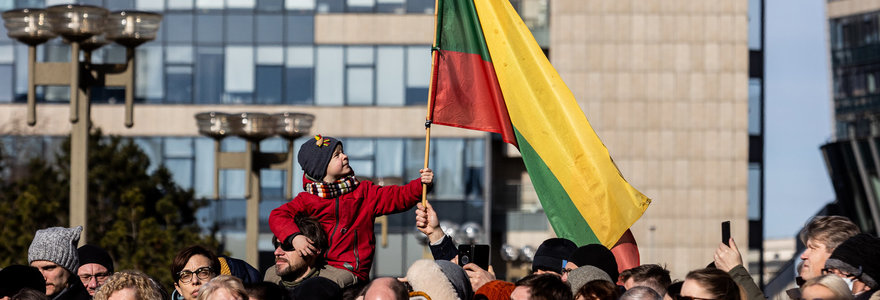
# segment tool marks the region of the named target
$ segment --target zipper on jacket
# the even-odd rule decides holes
[[[356,261],[355,270],[359,269],[359,264],[358,245],[358,241],[359,243],[358,237],[358,233],[356,229],[354,229],[354,239],[355,241],[353,245],[354,254]]]
[[[331,232],[331,236],[328,239],[328,245],[332,247],[333,243],[332,244],[333,237],[334,237],[339,224],[339,197],[335,197],[335,216],[336,222]]]

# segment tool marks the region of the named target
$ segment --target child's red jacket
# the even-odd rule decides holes
[[[273,210],[268,221],[271,230],[281,241],[300,231],[293,221],[296,214],[302,212],[318,220],[327,235],[329,248],[324,255],[328,264],[335,267],[348,270],[355,274],[359,280],[367,280],[371,269],[375,248],[374,219],[378,216],[406,211],[418,203],[421,198],[422,187],[420,179],[416,179],[403,186],[380,186],[368,181],[361,181],[355,190],[335,198],[325,199],[306,192],[301,192],[292,200]],[[309,179],[303,178],[304,184],[310,183]]]

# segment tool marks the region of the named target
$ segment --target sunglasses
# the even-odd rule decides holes
[[[678,296],[674,298],[677,300],[715,300],[713,299],[705,298],[701,298],[695,297],[678,295]]]
[[[292,244],[290,243],[284,243],[280,242],[277,238],[273,236],[272,241],[273,245],[276,249],[280,247],[283,251],[293,251],[295,250]]]

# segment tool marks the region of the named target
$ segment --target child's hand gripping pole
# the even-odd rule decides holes
[[[427,206],[427,202],[426,198],[427,190],[428,186],[432,184],[434,175],[432,170],[426,167],[423,169],[419,169],[422,186],[422,206]]]

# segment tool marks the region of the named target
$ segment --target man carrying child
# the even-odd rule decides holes
[[[330,279],[343,287],[368,279],[375,250],[374,220],[378,216],[406,211],[418,203],[421,198],[422,184],[431,184],[433,180],[433,172],[429,169],[420,170],[421,177],[401,186],[380,186],[368,181],[357,181],[349,164],[348,157],[344,154],[342,142],[334,138],[317,135],[315,139],[305,142],[298,153],[298,161],[305,173],[303,180],[304,192],[300,193],[292,200],[273,210],[269,218],[270,229],[278,239],[289,244],[304,257],[318,253],[312,241],[300,233],[299,229],[294,222],[294,217],[299,213],[304,213],[318,220],[327,235],[329,247],[325,254],[327,265],[320,272],[320,276]]]

